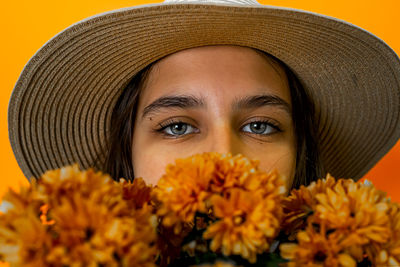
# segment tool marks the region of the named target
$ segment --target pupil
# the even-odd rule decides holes
[[[187,127],[186,125],[182,123],[177,123],[179,124],[174,124],[172,128],[172,132],[176,134],[181,134],[185,132]]]
[[[262,133],[265,131],[266,125],[264,123],[260,123],[256,122],[255,123],[251,123],[250,127],[253,132],[258,133]]]

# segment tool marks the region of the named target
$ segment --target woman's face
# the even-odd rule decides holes
[[[282,68],[272,60],[252,49],[238,46],[208,46],[184,50],[168,56],[154,65],[140,95],[133,136],[132,157],[135,177],[141,177],[147,182],[155,185],[164,172],[167,164],[174,163],[175,158],[183,158],[198,153],[215,151],[222,153],[230,152],[234,155],[240,153],[246,157],[260,160],[260,169],[267,171],[277,168],[286,179],[287,185],[291,184],[295,172],[296,142],[291,112],[291,97],[286,76]]]

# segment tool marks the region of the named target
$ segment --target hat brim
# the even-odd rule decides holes
[[[361,178],[396,143],[400,135],[400,62],[398,56],[379,38],[351,24],[332,18],[304,11],[266,6],[258,7],[192,3],[188,4],[155,4],[122,9],[94,16],[71,26],[46,43],[28,62],[17,82],[10,99],[8,116],[10,141],[18,163],[27,178],[40,176],[43,172],[76,162],[85,168],[95,165],[95,159],[104,152],[110,131],[111,114],[117,99],[131,78],[149,63],[179,50],[206,45],[236,45],[257,48],[277,57],[293,70],[316,106],[315,122],[318,126],[318,140],[325,169],[335,177]]]

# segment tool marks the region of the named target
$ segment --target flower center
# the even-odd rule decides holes
[[[326,258],[326,254],[324,252],[320,251],[318,251],[314,256],[314,261],[316,262],[320,262],[318,263],[324,262]]]
[[[235,225],[240,225],[244,223],[246,219],[245,215],[241,214],[243,215],[237,215],[233,217],[233,221]]]

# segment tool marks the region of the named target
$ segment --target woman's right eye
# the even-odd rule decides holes
[[[192,133],[194,133],[198,132],[198,129],[197,129],[191,125],[183,122],[172,122],[166,125],[161,125],[160,123],[161,128],[157,131],[162,133],[167,136],[176,137]]]

